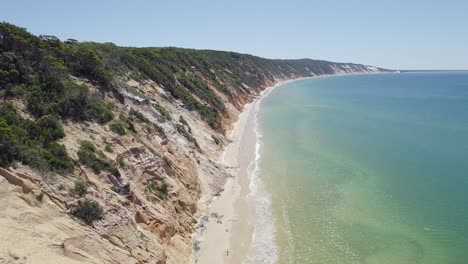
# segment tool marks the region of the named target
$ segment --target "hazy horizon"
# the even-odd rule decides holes
[[[33,34],[55,35],[61,39],[73,38],[81,41],[112,42],[119,46],[144,47],[174,47],[230,51],[249,54],[270,59],[297,59],[306,58],[346,63],[350,62],[400,70],[468,70],[468,28],[464,27],[468,22],[468,18],[463,11],[468,9],[468,3],[460,1],[413,1],[409,3],[399,0],[388,3],[376,3],[372,1],[323,2],[298,0],[286,3],[277,1],[257,1],[253,3],[244,1],[224,2],[209,0],[193,2],[180,0],[169,3],[157,1],[140,1],[132,4],[107,1],[94,2],[86,0],[76,3],[49,0],[41,1],[19,0],[3,4],[0,14],[0,20],[26,28]]]

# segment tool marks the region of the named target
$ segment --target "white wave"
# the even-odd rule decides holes
[[[254,116],[253,120],[254,124],[254,132],[256,136],[255,154],[255,158],[250,165],[248,173],[250,181],[249,188],[250,192],[249,197],[254,207],[255,216],[254,229],[252,236],[252,244],[250,249],[244,262],[245,264],[256,263],[272,264],[278,262],[278,249],[275,240],[276,231],[272,211],[272,204],[270,196],[265,189],[264,184],[260,176],[261,170],[261,156],[263,147],[262,136],[263,136],[259,128],[259,107],[262,100],[266,95],[265,95],[256,102]]]

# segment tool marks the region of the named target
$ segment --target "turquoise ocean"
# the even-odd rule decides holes
[[[264,192],[263,197],[257,198],[257,217],[258,225],[254,238],[271,240],[275,244],[265,249],[263,263],[329,263],[428,264],[432,263],[455,264],[468,263],[468,72],[408,72],[397,73],[320,77],[291,82],[274,89],[259,105],[257,114],[258,154],[251,188],[258,189],[259,179]]]

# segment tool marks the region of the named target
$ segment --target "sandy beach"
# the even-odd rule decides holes
[[[316,76],[293,79],[280,82],[263,90],[253,102],[245,105],[232,129],[228,134],[228,139],[232,142],[226,146],[218,162],[230,169],[232,177],[227,180],[224,191],[218,196],[214,198],[209,207],[203,233],[199,244],[199,248],[195,253],[195,263],[211,264],[228,263],[244,263],[251,249],[252,236],[254,232],[255,216],[255,206],[249,197],[251,179],[248,171],[252,169],[255,158],[256,135],[254,122],[257,109],[262,100],[275,88],[289,82],[305,79],[326,77],[331,75]],[[349,73],[337,73],[332,76],[347,75]]]
[[[286,82],[280,82],[275,85],[267,88],[252,102],[246,105],[240,115],[232,130],[228,133],[228,137],[231,142],[225,149],[220,158],[219,162],[229,168],[230,168],[232,176],[226,183],[224,191],[217,197],[214,198],[208,211],[208,220],[205,225],[205,230],[200,244],[200,248],[196,254],[196,259],[195,263],[217,263],[242,263],[246,257],[251,245],[252,236],[254,228],[253,221],[254,213],[254,209],[248,200],[250,179],[249,176],[249,170],[253,160],[255,159],[255,151],[256,137],[254,129],[254,120],[258,104],[275,88]]]

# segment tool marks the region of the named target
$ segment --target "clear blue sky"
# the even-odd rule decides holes
[[[243,0],[194,0],[190,1],[174,0],[168,1],[146,0],[121,1],[89,0],[70,1],[64,0],[9,0],[0,5],[0,19],[26,28],[32,33],[55,35],[62,39],[73,38],[83,41],[111,42],[125,46],[170,46],[237,51],[269,58],[310,58],[369,64],[396,69],[468,69],[468,0],[443,0],[438,1],[402,0],[379,1],[375,0],[348,1],[320,0],[249,1]]]

